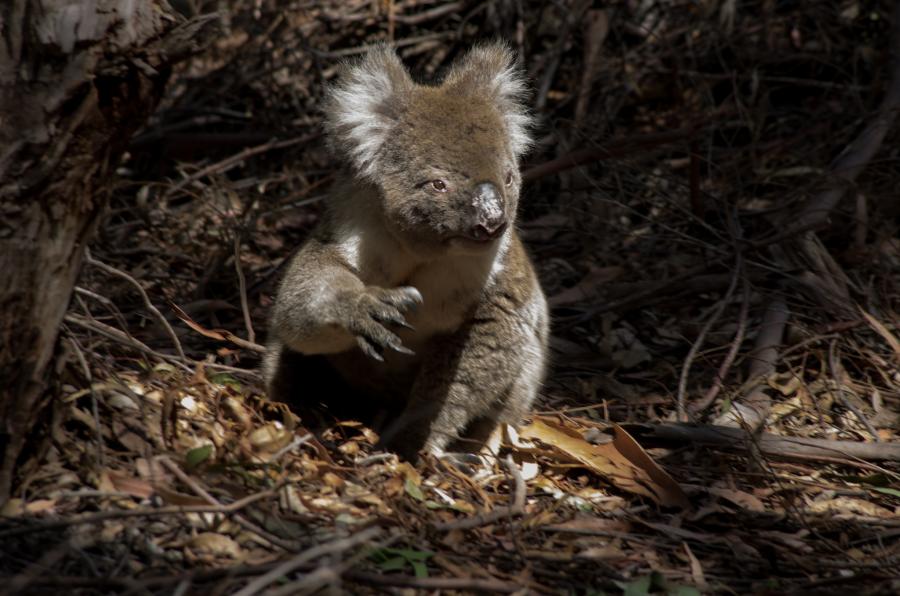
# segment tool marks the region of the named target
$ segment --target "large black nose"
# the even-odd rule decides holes
[[[505,203],[502,195],[496,186],[488,181],[477,185],[475,189],[473,204],[475,212],[475,219],[471,233],[474,240],[487,241],[499,237],[505,229],[508,223],[505,212]]]

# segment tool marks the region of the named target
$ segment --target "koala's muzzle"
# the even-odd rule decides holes
[[[474,192],[472,204],[474,211],[474,220],[469,232],[470,239],[480,242],[486,242],[498,238],[506,229],[508,222],[505,212],[505,202],[503,196],[494,184],[487,182],[478,184]]]

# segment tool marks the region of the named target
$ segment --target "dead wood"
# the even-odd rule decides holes
[[[765,311],[751,356],[748,374],[749,378],[760,380],[746,394],[738,397],[731,410],[723,414],[717,419],[716,423],[725,426],[738,426],[756,430],[765,420],[772,405],[765,379],[775,371],[779,356],[779,351],[790,314],[785,301],[778,296],[770,302]]]
[[[44,0],[40,9],[26,10],[22,1],[0,9],[4,25],[0,56],[0,183],[0,267],[6,278],[0,289],[4,313],[0,328],[0,504],[8,499],[15,463],[29,431],[46,400],[43,393],[60,326],[82,262],[82,255],[105,205],[104,184],[134,131],[141,126],[158,102],[175,58],[197,47],[196,22],[174,26],[178,21],[163,2],[107,0],[84,4]]]
[[[798,437],[787,437],[766,433],[752,434],[742,429],[718,425],[700,426],[676,423],[656,424],[628,424],[622,426],[636,438],[649,444],[659,441],[669,445],[686,443],[715,446],[721,448],[753,451],[758,447],[760,453],[766,456],[808,459],[821,459],[826,461],[845,460],[859,460],[871,462],[900,462],[900,444],[854,442]]]

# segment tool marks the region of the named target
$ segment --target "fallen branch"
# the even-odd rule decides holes
[[[835,159],[828,169],[835,180],[835,185],[810,199],[790,226],[791,229],[806,228],[825,221],[830,213],[879,150],[886,135],[900,111],[900,2],[895,2],[892,18],[891,47],[891,80],[887,91],[876,114],[862,131]]]
[[[235,593],[235,596],[253,596],[291,573],[297,570],[310,561],[326,555],[338,554],[370,541],[380,534],[382,530],[378,527],[371,527],[350,536],[312,547],[287,560],[248,583],[245,587]]]
[[[626,424],[621,426],[642,442],[689,443],[708,445],[730,449],[746,450],[752,447],[764,455],[791,458],[828,460],[833,461],[837,458],[871,461],[900,461],[900,443],[869,443],[808,438],[780,436],[768,433],[752,434],[742,429],[723,426],[703,426],[675,423],[665,423],[656,425],[642,424]]]
[[[766,391],[768,387],[764,380],[774,372],[779,358],[779,350],[790,313],[786,304],[782,298],[778,297],[772,299],[764,313],[752,355],[748,378],[759,380],[745,396],[739,396],[732,405],[731,409],[716,419],[716,424],[732,427],[738,426],[755,430],[763,424],[771,408],[771,398]]]
[[[43,519],[30,523],[29,518],[22,518],[23,526],[0,531],[0,538],[7,539],[21,535],[32,534],[36,532],[56,530],[73,526],[101,523],[109,520],[136,517],[153,517],[191,513],[208,513],[229,514],[240,510],[257,501],[276,495],[281,485],[273,489],[253,494],[228,504],[201,506],[184,506],[180,505],[166,506],[150,509],[139,509],[104,511],[96,513],[77,515],[66,519],[50,520]]]

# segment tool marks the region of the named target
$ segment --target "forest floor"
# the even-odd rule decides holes
[[[357,593],[787,594],[900,593],[900,127],[892,125],[900,65],[891,63],[891,2],[664,2],[506,1],[284,2],[237,0],[207,48],[175,73],[160,109],[133,143],[110,191],[110,207],[87,259],[61,335],[62,365],[49,414],[23,458],[14,499],[0,517],[0,573],[6,593],[293,594],[321,591]],[[463,471],[428,457],[415,466],[374,450],[377,435],[355,421],[343,421],[316,438],[288,406],[268,401],[256,369],[275,288],[284,265],[318,220],[339,167],[321,140],[320,98],[340,64],[380,40],[392,40],[413,72],[428,79],[478,40],[500,36],[519,51],[533,85],[532,104],[539,121],[536,146],[526,159],[520,226],[553,311],[552,368],[533,416],[506,434],[493,463]],[[852,160],[885,131],[861,170]],[[766,434],[737,431],[756,416]],[[201,13],[222,3],[197,0]]]

